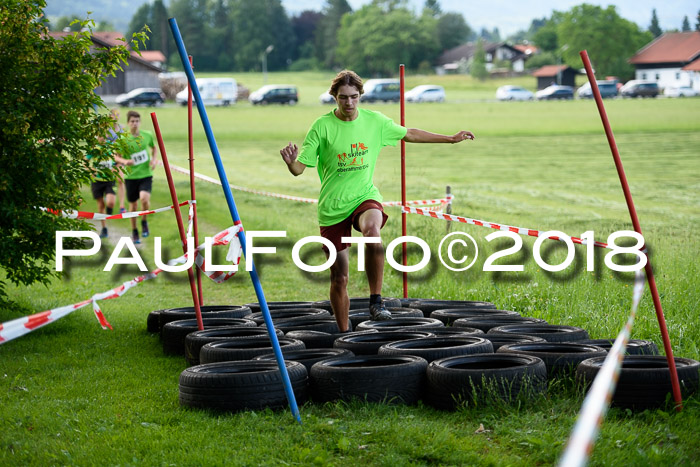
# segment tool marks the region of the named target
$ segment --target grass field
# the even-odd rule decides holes
[[[187,366],[182,358],[164,356],[157,336],[146,334],[146,316],[152,310],[191,304],[185,273],[162,275],[101,306],[114,331],[102,331],[88,307],[0,348],[0,465],[260,465],[278,464],[357,465],[546,465],[555,463],[564,449],[584,396],[572,382],[553,382],[546,397],[518,405],[469,406],[451,414],[420,405],[413,407],[352,403],[301,406],[303,425],[296,424],[288,411],[223,414],[185,409],[178,406],[178,375]],[[589,229],[602,242],[612,232],[632,227],[595,105],[592,101],[505,103],[489,101],[499,83],[480,84],[442,77],[448,96],[447,104],[407,106],[407,125],[445,133],[466,129],[475,132],[477,140],[456,145],[407,145],[408,199],[440,198],[449,184],[455,196],[453,214],[540,230],[560,230],[576,237]],[[700,360],[698,238],[700,214],[700,99],[610,100],[606,104],[653,263],[675,355]],[[482,300],[554,323],[582,326],[595,338],[615,337],[627,319],[631,300],[631,275],[610,272],[598,254],[594,272],[585,271],[585,249],[577,247],[577,263],[561,273],[547,273],[536,266],[532,254],[533,238],[525,238],[523,251],[509,259],[525,266],[521,273],[486,273],[481,270],[487,255],[510,246],[507,241],[492,245],[483,239],[493,230],[460,224],[451,227],[476,237],[481,249],[477,264],[465,273],[451,272],[433,260],[428,271],[409,275],[409,296]],[[331,109],[316,102],[331,76],[327,73],[271,74],[269,82],[300,83],[301,103],[295,107],[253,107],[246,103],[207,110],[231,184],[316,199],[320,185],[313,170],[294,179],[279,159],[279,149],[290,141],[300,144],[311,121]],[[656,410],[637,413],[612,408],[604,422],[590,461],[592,465],[699,465],[700,398],[688,399],[682,412]],[[315,206],[239,192],[233,192],[246,230],[286,230],[288,237],[260,242],[277,248],[277,254],[256,258],[266,297],[270,301],[326,299],[327,273],[304,274],[292,264],[291,249],[295,241],[317,233]],[[118,235],[128,235],[128,220],[110,224],[110,241],[96,258],[72,261],[65,278],[49,286],[7,287],[16,307],[0,310],[0,322],[83,300],[141,274],[134,266],[121,266],[110,272],[102,271]],[[170,162],[187,166],[186,109],[169,105],[156,110]],[[197,192],[201,235],[210,235],[232,224],[219,186],[199,182]],[[248,275],[242,271],[225,285],[203,283],[206,304],[241,304],[257,301]],[[384,148],[374,180],[387,200],[400,199],[398,148]],[[650,296],[646,290],[631,337],[662,343]],[[435,257],[446,222],[413,215],[408,217],[408,232],[429,242]],[[173,214],[165,213],[149,217],[153,235],[162,236],[170,257],[180,255]],[[197,171],[215,177],[216,172],[198,120],[195,124]],[[171,204],[161,168],[154,179],[153,207]],[[390,219],[383,232],[384,244],[400,235],[401,217],[397,208],[388,208]],[[402,296],[401,274],[386,268],[384,296]],[[354,271],[350,279],[350,296],[366,295],[365,275]],[[154,265],[151,237],[138,248],[150,269]],[[180,200],[188,198],[187,177],[174,174]],[[253,74],[234,77],[254,90],[262,81]],[[399,105],[370,106],[398,120]],[[556,264],[565,254],[560,248],[550,248],[550,263]],[[322,263],[322,256],[309,247],[309,263]],[[149,109],[141,109],[145,128],[150,128]],[[95,207],[86,188],[86,211]],[[409,77],[409,87],[429,78]]]

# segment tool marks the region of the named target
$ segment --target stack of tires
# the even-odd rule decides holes
[[[509,310],[500,310],[490,302],[411,299],[387,299],[394,318],[386,321],[370,321],[367,298],[352,298],[349,318],[354,331],[340,334],[328,302],[268,302],[281,354],[274,354],[264,317],[258,305],[202,307],[203,330],[199,330],[192,308],[161,310],[150,313],[147,324],[148,331],[161,333],[164,353],[184,355],[189,367],[180,374],[180,404],[192,407],[234,411],[287,406],[287,399],[276,359],[283,358],[297,402],[359,399],[371,402],[414,404],[420,400],[440,410],[453,410],[466,403],[533,398],[546,392],[550,379],[575,378],[589,385],[613,343],[611,339],[591,340],[584,329],[572,326],[556,325]],[[633,408],[645,408],[662,405],[670,391],[670,380],[667,365],[652,342],[631,340],[621,376],[613,404]],[[677,367],[685,395],[698,390],[698,362],[677,358]],[[628,377],[633,372],[647,374],[656,372],[659,376]]]

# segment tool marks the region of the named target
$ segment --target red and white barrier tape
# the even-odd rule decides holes
[[[229,184],[229,188],[239,191],[282,199],[307,203],[314,204],[318,203],[318,199],[293,196],[271,192],[252,189],[235,185]],[[413,200],[407,201],[407,205],[424,205],[445,204],[450,203],[453,199],[453,195],[447,195],[447,198],[426,200]],[[213,184],[221,185],[220,181],[214,178],[195,172],[194,177]],[[171,169],[178,172],[189,175],[190,173],[189,169],[170,164]],[[383,206],[400,206],[404,203],[400,201],[381,202]]]
[[[563,467],[582,466],[586,464],[591,452],[601,424],[608,409],[618,381],[626,347],[631,334],[631,330],[644,289],[645,279],[641,269],[635,275],[631,313],[625,325],[617,337],[602,366],[598,372],[584,401],[576,424],[573,430],[564,454],[559,463]]]
[[[526,236],[539,237],[541,231],[537,230],[511,226],[484,221],[433,211],[428,209],[412,207],[402,207],[402,212],[422,215],[442,220],[458,222],[500,230],[514,232]],[[584,245],[588,242],[577,237],[570,237],[572,242]],[[609,248],[607,243],[595,241],[594,246],[602,248]],[[562,241],[564,240],[557,236],[551,236],[550,239]]]
[[[80,308],[92,303],[94,312],[103,329],[113,329],[106,319],[96,301],[119,298],[130,289],[140,283],[158,276],[164,270],[159,268],[126,282],[115,288],[105,292],[94,294],[90,299],[71,305],[56,308],[6,322],[0,324],[0,345],[57,320]],[[212,246],[229,245],[229,250],[226,259],[237,265],[239,264],[242,250],[237,235],[242,228],[241,224],[239,223],[215,235],[212,242]],[[226,273],[203,271],[206,275],[217,283],[221,283],[236,273],[232,271]],[[203,244],[198,246],[195,252],[195,263],[204,265],[205,260],[203,252],[205,246]],[[175,259],[168,261],[169,265],[183,264],[187,261],[189,252]]]
[[[73,210],[69,211],[59,211],[49,208],[42,207],[39,209],[64,217],[74,219],[84,219],[105,220],[124,219],[138,217],[157,213],[172,210],[173,205],[152,210],[128,212],[111,215],[82,211],[77,211]],[[194,200],[188,200],[179,203],[179,206],[192,205],[197,202]]]

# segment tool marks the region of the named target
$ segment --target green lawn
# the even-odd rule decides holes
[[[546,397],[524,404],[466,407],[452,414],[421,406],[390,406],[356,403],[301,406],[303,425],[299,426],[287,410],[223,414],[185,409],[178,405],[178,375],[186,366],[182,358],[164,356],[158,338],[145,332],[146,315],[152,310],[191,304],[186,274],[164,274],[129,291],[120,299],[100,303],[114,331],[102,331],[88,307],[17,340],[0,346],[0,463],[4,465],[220,465],[224,464],[419,465],[429,464],[506,465],[554,464],[562,453],[584,397],[571,382],[553,382]],[[407,105],[407,125],[448,133],[468,128],[477,140],[456,145],[407,145],[408,199],[442,197],[448,184],[455,195],[453,214],[539,230],[560,230],[576,237],[589,229],[603,242],[611,232],[632,227],[595,105],[592,101],[504,103],[489,102],[497,85],[458,83],[456,77],[442,77],[450,102],[439,105]],[[605,102],[649,247],[675,355],[700,360],[698,238],[700,216],[700,99],[610,100]],[[544,273],[532,258],[533,238],[524,238],[524,251],[508,258],[525,266],[522,273],[486,273],[481,270],[487,255],[510,246],[508,242],[487,243],[483,238],[494,230],[462,224],[451,226],[475,237],[482,248],[476,265],[466,272],[450,272],[434,259],[428,271],[409,275],[409,296],[482,300],[554,323],[582,326],[595,338],[615,337],[626,321],[631,301],[631,275],[610,272],[599,255],[594,272],[585,271],[585,249],[577,247],[579,262],[561,273]],[[297,107],[253,107],[246,103],[207,110],[231,184],[315,199],[320,185],[313,170],[296,179],[287,173],[277,151],[290,141],[300,144],[309,125],[319,115],[332,109],[317,102],[332,73],[271,74],[269,82],[300,83],[301,101]],[[700,404],[697,396],[688,400],[682,413],[658,410],[636,413],[612,408],[604,422],[590,462],[594,465],[697,465]],[[316,235],[315,206],[234,191],[245,230],[286,230],[288,237],[260,242],[277,248],[277,254],[256,259],[266,297],[270,301],[326,299],[327,273],[304,274],[291,263],[292,244],[305,236]],[[128,235],[128,220],[110,223],[111,240],[99,258],[72,261],[65,278],[49,286],[7,287],[16,307],[0,310],[0,322],[80,301],[139,275],[134,265],[102,271],[118,235]],[[171,163],[187,166],[186,109],[169,105],[156,111]],[[219,186],[197,183],[201,235],[211,235],[232,224]],[[225,285],[203,283],[206,304],[241,304],[257,301],[249,277],[243,270]],[[398,148],[384,148],[374,179],[387,200],[400,199]],[[646,290],[631,337],[662,343],[650,295]],[[408,233],[426,239],[435,255],[446,222],[413,215],[408,217]],[[162,236],[169,257],[181,254],[172,213],[150,216],[152,235]],[[198,120],[196,124],[196,171],[215,177],[216,172]],[[161,168],[154,181],[153,207],[171,204]],[[390,219],[383,233],[385,243],[401,235],[399,209],[388,208]],[[401,274],[386,268],[384,296],[402,295]],[[350,296],[366,295],[365,275],[354,271],[350,279]],[[149,267],[154,267],[151,237],[138,248]],[[180,200],[188,199],[187,177],[174,174]],[[233,75],[253,90],[263,82],[258,75]],[[399,105],[372,105],[398,120]],[[565,254],[560,248],[548,249],[552,264]],[[141,109],[145,128],[150,128],[149,109]],[[409,78],[409,86],[429,80],[426,76]],[[95,208],[86,188],[86,211]],[[307,261],[323,262],[317,251]]]

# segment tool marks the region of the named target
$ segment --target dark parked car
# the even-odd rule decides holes
[[[535,97],[538,100],[551,100],[566,99],[568,100],[573,99],[574,93],[574,88],[570,86],[558,85],[552,85],[544,89],[536,92]]]
[[[159,106],[163,104],[165,100],[165,96],[161,90],[157,88],[137,88],[125,94],[122,94],[116,97],[115,101],[118,105],[132,107],[139,105],[154,106]]]
[[[656,97],[659,93],[659,88],[657,83],[653,82],[637,80],[630,80],[620,90],[620,94],[625,97]]]
[[[290,85],[266,85],[249,95],[249,100],[254,106],[259,104],[263,105],[273,103],[295,105],[298,101],[298,96],[297,87]]]
[[[400,99],[400,83],[398,79],[370,79],[365,82],[363,86],[364,90],[364,94],[360,97],[362,102],[377,102],[381,101],[386,102],[398,102]]]
[[[596,82],[602,98],[612,98],[618,95],[617,81],[608,80],[604,81],[600,80]],[[579,88],[577,92],[579,98],[593,98],[593,94],[590,83],[587,82]]]

